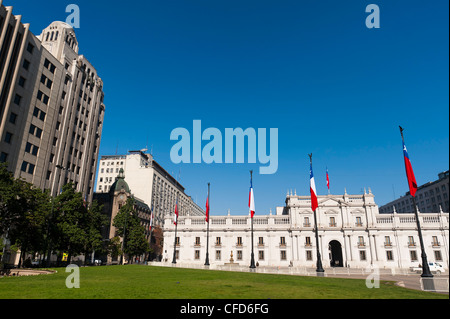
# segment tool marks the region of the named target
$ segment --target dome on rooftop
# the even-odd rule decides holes
[[[130,193],[130,190],[128,185],[125,180],[124,171],[121,167],[119,174],[116,178],[116,181],[111,185],[110,190],[111,193],[115,193],[114,192],[123,190],[128,193]]]

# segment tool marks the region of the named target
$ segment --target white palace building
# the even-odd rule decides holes
[[[317,212],[319,243],[323,267],[326,269],[330,267],[366,268],[370,266],[377,266],[381,269],[404,270],[421,265],[421,251],[416,221],[414,214],[380,214],[373,195],[370,190],[361,195],[332,195],[318,196],[319,205]],[[257,267],[293,267],[316,268],[316,244],[314,228],[314,216],[311,208],[310,197],[287,194],[285,207],[277,207],[276,214],[258,215],[257,211],[253,219],[254,236],[254,256]],[[209,261],[211,266],[219,267],[228,265],[249,266],[251,257],[251,219],[249,215],[235,216],[229,214],[225,216],[210,216],[209,239]],[[204,216],[187,216],[179,216],[175,251],[178,264],[190,267],[201,267],[205,262],[207,238],[207,226]],[[426,254],[429,262],[439,262],[448,272],[449,262],[449,214],[441,211],[437,213],[419,213],[419,217]],[[166,216],[164,228],[163,262],[172,263],[175,240],[175,227],[172,216]]]

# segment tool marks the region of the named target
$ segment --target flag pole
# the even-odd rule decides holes
[[[316,213],[316,209],[314,209],[314,217],[315,229],[316,249],[317,259],[316,268],[316,272],[321,273],[325,272],[324,271],[323,266],[322,268],[321,256],[319,248],[318,227]],[[310,158],[310,164],[312,170],[312,153],[310,154],[308,154]]]
[[[254,247],[253,230],[253,217],[250,210],[251,222],[251,256],[250,269],[254,269],[256,268],[255,264],[254,255]],[[253,171],[251,170],[250,169],[251,181],[251,190],[250,190],[252,193],[252,175]],[[252,195],[251,193],[250,196]]]
[[[178,212],[178,207],[177,207],[179,196],[179,190],[177,193],[177,197],[175,209],[175,213],[176,217],[175,222],[175,229],[174,246],[173,257],[172,264],[176,264],[176,245],[177,233],[178,217],[179,213]],[[180,175],[180,174],[179,173],[177,180],[177,184],[180,182],[178,182]]]
[[[209,211],[210,203],[209,199],[210,195],[210,183],[208,183],[208,187],[207,204],[208,202],[207,208],[208,212],[207,213],[207,236],[206,253],[205,266],[209,266],[210,265],[209,260]]]
[[[414,211],[417,227],[421,249],[422,267],[422,273],[421,277],[427,277],[432,278],[433,276],[430,271],[427,259],[427,254],[426,256],[423,240],[420,223],[418,213],[416,202],[415,194],[411,194],[413,201]],[[404,130],[400,125],[399,127],[402,139],[403,145],[405,145],[404,141],[403,130]]]

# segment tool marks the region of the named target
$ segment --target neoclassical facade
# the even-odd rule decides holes
[[[398,269],[406,269],[421,264],[421,252],[414,214],[380,214],[373,195],[370,191],[362,195],[334,195],[318,196],[319,206],[317,210],[319,245],[323,267],[340,267],[363,268],[373,265],[383,268]],[[277,207],[276,214],[260,215],[256,214],[253,219],[255,263],[260,266],[273,266],[316,267],[316,244],[314,228],[314,219],[309,196],[300,196],[287,194],[285,207]],[[210,216],[209,257],[210,264],[220,265],[229,264],[232,255],[233,263],[242,266],[250,265],[251,249],[251,220],[250,215],[228,216]],[[184,264],[203,265],[205,261],[206,249],[206,224],[204,216],[180,216],[177,228],[176,251],[177,261]],[[442,212],[436,213],[419,213],[425,248],[428,260],[438,262],[448,269],[449,257],[449,214]],[[175,239],[175,226],[172,221],[172,216],[167,216],[164,227],[163,261],[172,262]]]

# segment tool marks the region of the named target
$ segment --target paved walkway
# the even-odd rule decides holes
[[[398,286],[417,290],[423,290],[422,287],[421,278],[420,274],[398,275],[394,275],[380,274],[380,280],[385,281],[394,281]],[[445,275],[434,275],[433,280],[435,288],[438,292],[442,293],[449,294],[449,274]],[[364,274],[337,274],[327,273],[326,276],[328,277],[343,278],[367,279],[368,275]]]

